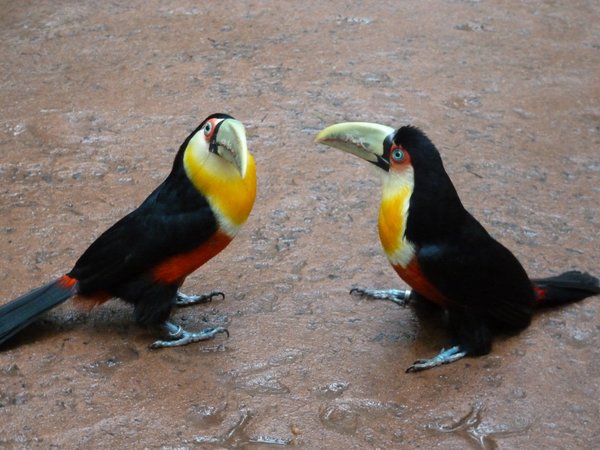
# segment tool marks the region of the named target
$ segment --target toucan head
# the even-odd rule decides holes
[[[236,234],[238,228],[247,218],[252,208],[256,193],[256,169],[252,154],[248,151],[245,130],[241,122],[226,114],[216,113],[206,118],[183,143],[180,152],[180,163],[176,158],[175,165],[181,164],[187,176],[199,192],[206,197],[221,224],[230,235]]]
[[[447,224],[465,212],[453,184],[444,169],[440,154],[434,145],[422,131],[412,126],[404,126],[398,129],[372,123],[355,122],[337,124],[326,128],[317,135],[315,141],[354,154],[375,165],[382,176],[382,195],[379,220],[380,237],[387,254],[392,260],[397,261],[398,237],[409,232],[411,239],[416,240],[434,233],[446,233],[452,230]],[[403,224],[409,215],[414,226],[405,228]]]
[[[192,160],[194,165],[213,166],[214,171],[221,172],[225,175],[235,169],[242,179],[246,176],[249,155],[247,147],[245,131],[243,124],[229,115],[221,113],[216,113],[206,118],[187,139],[185,144],[185,154],[189,153],[188,161]]]
[[[355,155],[373,164],[385,172],[391,174],[396,173],[400,174],[410,170],[424,169],[436,167],[438,160],[441,164],[438,152],[424,133],[416,127],[406,126],[396,129],[383,125],[364,122],[348,122],[333,125],[326,128],[317,135],[315,141],[344,151]]]

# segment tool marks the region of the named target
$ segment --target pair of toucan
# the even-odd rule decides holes
[[[359,156],[382,169],[383,191],[379,214],[379,234],[385,253],[396,271],[412,289],[383,291],[357,288],[353,292],[406,304],[409,300],[428,300],[446,309],[453,345],[432,358],[415,362],[408,371],[421,370],[457,360],[467,355],[481,355],[489,352],[493,333],[498,330],[520,330],[528,325],[535,307],[575,301],[600,292],[597,278],[574,270],[552,278],[531,280],[513,254],[491,237],[473,216],[465,210],[444,168],[438,150],[419,129],[408,126],[395,130],[385,126],[367,123],[342,123],[327,128],[317,135],[316,141]],[[0,307],[0,345],[45,312],[74,296],[92,306],[116,296],[134,305],[134,315],[139,324],[162,329],[164,338],[153,343],[152,348],[177,346],[208,339],[227,330],[221,326],[191,333],[168,320],[172,307],[208,301],[223,293],[215,292],[198,296],[186,295],[178,291],[187,276],[226,247],[249,216],[256,195],[256,171],[253,156],[248,152],[243,124],[226,114],[212,114],[181,144],[169,176],[138,208],[121,219],[101,235],[83,254],[67,274]]]

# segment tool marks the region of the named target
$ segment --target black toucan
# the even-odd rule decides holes
[[[378,224],[380,239],[387,257],[398,274],[412,289],[385,291],[359,288],[351,290],[357,294],[392,300],[404,305],[411,298],[425,299],[446,309],[453,346],[432,358],[417,361],[406,371],[413,372],[452,362],[468,355],[475,356],[490,353],[493,332],[521,330],[529,325],[534,308],[541,305],[553,305],[577,301],[600,292],[598,280],[587,273],[571,271],[546,279],[530,279],[516,257],[505,247],[488,234],[482,225],[464,208],[454,187],[445,170],[438,150],[422,131],[412,126],[405,126],[398,129],[371,123],[354,122],[335,124],[317,134],[316,142],[331,146],[361,157],[381,169],[383,189]]]
[[[191,333],[168,321],[172,306],[198,303],[223,294],[218,292],[197,296],[184,295],[178,291],[186,277],[226,247],[249,216],[254,203],[256,191],[256,173],[254,159],[248,151],[244,125],[227,114],[213,114],[204,120],[185,140],[177,153],[170,174],[139,207],[118,221],[91,244],[67,274],[0,307],[0,345],[45,312],[74,296],[92,306],[116,296],[134,305],[134,317],[139,324],[160,329],[166,338],[152,343],[153,348],[177,346],[208,339],[228,330],[219,327]]]

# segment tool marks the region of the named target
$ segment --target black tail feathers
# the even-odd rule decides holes
[[[76,289],[75,280],[71,279],[67,277],[63,277],[53,282],[33,290],[6,304],[0,306],[0,345],[29,324],[42,314],[67,300],[76,293]]]
[[[557,276],[540,279],[533,279],[532,281],[536,295],[536,306],[551,306],[578,301],[590,296],[600,294],[600,287],[599,280],[588,273],[577,271],[569,271]]]

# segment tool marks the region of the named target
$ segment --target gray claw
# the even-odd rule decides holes
[[[213,298],[218,297],[225,298],[225,293],[218,291],[213,291],[209,293],[198,295],[189,295],[178,291],[174,303],[177,306],[188,306],[203,303],[211,302]]]
[[[214,338],[218,333],[225,333],[229,339],[229,333],[227,329],[223,327],[208,328],[199,332],[190,332],[185,330],[179,326],[167,321],[162,327],[167,331],[167,339],[163,340],[158,340],[151,344],[150,348],[153,349],[181,346]]]
[[[392,301],[400,306],[406,306],[409,302],[413,293],[410,289],[402,290],[394,289],[386,290],[366,289],[368,288],[355,287],[350,290],[350,295],[357,295],[361,297],[369,297],[375,299]]]
[[[459,360],[467,355],[467,351],[463,350],[463,348],[459,346],[455,346],[446,350],[442,349],[440,353],[434,357],[429,359],[420,359],[414,362],[411,366],[406,369],[406,373],[411,373],[420,371],[446,364]]]

